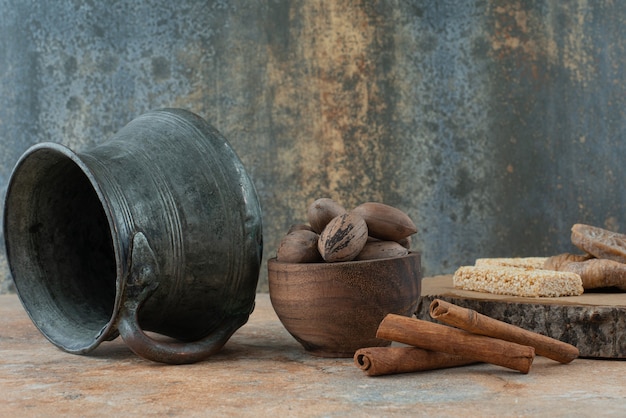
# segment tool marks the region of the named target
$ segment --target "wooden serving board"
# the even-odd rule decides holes
[[[452,275],[423,278],[420,300],[415,314],[420,319],[433,321],[429,314],[430,303],[435,299],[439,299],[474,310],[480,313],[571,344],[579,349],[580,357],[595,358],[626,358],[626,293],[605,293],[587,292],[580,296],[549,298],[515,297],[455,289],[452,283]]]

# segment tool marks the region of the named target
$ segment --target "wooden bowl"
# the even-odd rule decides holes
[[[275,258],[268,260],[268,278],[271,303],[280,320],[289,333],[311,354],[324,357],[353,357],[355,351],[361,348],[390,345],[389,341],[376,339],[376,332],[381,321],[389,313],[410,316],[415,312],[421,289],[421,259],[419,253],[410,253],[406,256],[384,259],[329,263],[291,263],[279,262]]]

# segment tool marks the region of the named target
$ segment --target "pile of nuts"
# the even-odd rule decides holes
[[[314,201],[307,209],[308,224],[293,225],[280,243],[277,253],[277,261],[294,263],[337,262],[395,257],[408,254],[410,247],[410,236],[417,232],[415,224],[403,211],[385,204],[374,202],[364,203],[349,211],[331,198],[321,198]]]

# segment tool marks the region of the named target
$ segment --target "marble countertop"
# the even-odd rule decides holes
[[[48,342],[33,326],[15,295],[0,295],[0,416],[205,416],[296,416],[300,417],[373,416],[626,416],[626,361],[578,359],[568,364],[561,364],[542,357],[536,357],[529,374],[525,374],[489,364],[478,364],[448,369],[388,376],[369,377],[349,359],[321,358],[311,356],[290,336],[276,317],[267,294],[258,294],[256,308],[248,323],[233,335],[222,351],[203,362],[190,365],[172,366],[153,363],[139,358],[126,347],[121,339],[104,343],[88,356],[67,354]]]

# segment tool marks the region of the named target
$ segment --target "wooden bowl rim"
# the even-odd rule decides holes
[[[332,268],[339,268],[343,266],[356,266],[364,264],[381,263],[381,264],[409,258],[420,258],[421,262],[421,253],[413,251],[410,251],[408,254],[400,256],[365,260],[356,260],[340,262],[325,262],[303,263],[298,263],[279,261],[274,257],[268,259],[268,265],[270,264],[281,266],[297,266],[305,268],[308,266],[311,268],[319,268],[323,269]]]

